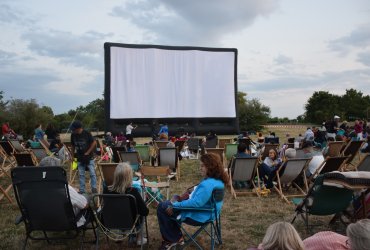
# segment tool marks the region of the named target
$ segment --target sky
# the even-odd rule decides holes
[[[32,0],[0,0],[0,91],[4,91],[4,100],[17,99],[36,99],[39,104],[51,107],[55,114],[63,113],[102,97],[104,89],[104,42],[135,44],[153,44],[179,46],[193,46],[231,48],[238,48],[238,90],[247,93],[247,99],[256,98],[263,104],[270,107],[272,116],[294,118],[304,113],[304,106],[315,91],[328,91],[333,94],[343,95],[346,89],[354,88],[366,95],[370,95],[370,1],[366,0],[215,0],[77,0],[52,1]]]

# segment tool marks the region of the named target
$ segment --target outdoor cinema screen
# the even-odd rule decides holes
[[[169,118],[236,118],[236,77],[237,49],[231,49],[190,47],[161,46],[151,45],[134,45],[105,43],[106,71],[109,75],[109,79],[107,91],[109,91],[109,119]]]

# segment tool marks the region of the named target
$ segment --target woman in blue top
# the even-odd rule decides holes
[[[38,141],[44,139],[44,135],[45,135],[44,131],[42,130],[42,126],[43,125],[39,124],[37,125],[36,125],[34,133],[35,133],[35,141]]]
[[[200,182],[189,195],[175,196],[169,201],[162,202],[158,205],[157,214],[158,221],[163,240],[160,249],[169,249],[177,245],[182,245],[184,241],[179,225],[172,219],[181,216],[181,221],[184,221],[188,224],[196,224],[198,221],[202,223],[210,219],[213,213],[196,211],[181,211],[180,213],[176,213],[173,208],[191,207],[202,208],[209,208],[211,203],[212,191],[216,188],[224,188],[225,186],[229,186],[229,178],[227,173],[224,169],[223,165],[219,156],[214,154],[205,154],[201,156],[200,174],[203,178]],[[219,202],[216,204],[218,212],[220,211],[223,204],[223,202]]]

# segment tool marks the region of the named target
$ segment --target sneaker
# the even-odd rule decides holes
[[[138,246],[145,245],[147,242],[147,238],[145,237],[144,236],[141,242],[141,238],[138,238],[136,242],[136,243]]]

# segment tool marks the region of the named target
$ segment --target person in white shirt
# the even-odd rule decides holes
[[[133,141],[132,131],[138,127],[136,126],[134,127],[131,121],[126,127],[126,138],[131,141]]]

